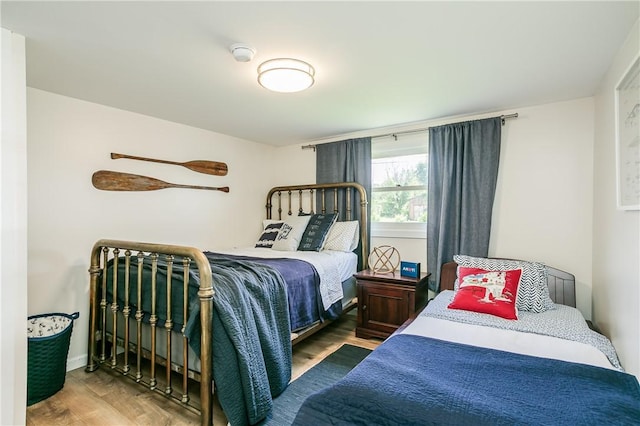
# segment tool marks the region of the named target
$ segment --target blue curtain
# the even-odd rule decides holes
[[[316,145],[316,183],[356,182],[362,185],[365,189],[368,201],[367,210],[367,236],[370,235],[371,201],[371,137],[366,137]],[[354,192],[351,196],[354,215],[352,220],[360,220],[360,196]],[[341,220],[345,219],[345,199],[338,199],[338,210],[342,216]],[[363,260],[361,256],[361,242],[357,249],[359,260],[359,269],[363,269]],[[370,248],[370,236],[366,246]],[[329,210],[334,206],[327,206]],[[332,200],[328,200],[331,204]]]
[[[427,268],[430,273],[429,288],[438,292],[441,265],[452,260],[454,254],[464,254],[486,258],[488,252],[492,212],[497,179],[501,136],[501,118],[497,117],[490,119],[471,121],[429,128],[428,203],[427,230]]]

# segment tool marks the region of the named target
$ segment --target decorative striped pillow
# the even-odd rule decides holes
[[[332,213],[330,214],[316,214],[312,215],[302,236],[298,248],[299,251],[320,251],[324,244],[330,229],[337,219],[337,214]]]
[[[274,222],[266,224],[264,229],[255,246],[257,248],[272,248],[272,247],[280,229],[282,228],[283,222]]]
[[[538,313],[546,311],[554,308],[554,304],[549,295],[546,266],[541,263],[516,260],[480,258],[463,255],[454,255],[454,261],[461,267],[481,268],[486,270],[503,271],[518,269],[522,269],[522,275],[518,292],[516,305],[518,310]]]

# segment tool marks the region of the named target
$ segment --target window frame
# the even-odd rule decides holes
[[[372,161],[382,158],[388,158],[399,157],[407,155],[426,154],[428,163],[428,133],[423,131],[410,133],[399,135],[390,135],[372,139]],[[426,239],[427,226],[427,222],[378,222],[371,220],[371,236],[383,238],[407,238]],[[427,190],[427,185],[412,185],[410,186],[386,187],[372,187],[372,199],[373,197],[373,192],[379,192]],[[401,140],[397,140],[400,135]]]

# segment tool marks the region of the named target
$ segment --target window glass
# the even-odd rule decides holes
[[[412,134],[399,135],[397,141],[393,137],[383,138],[377,138],[372,141],[372,222],[400,223],[427,223],[427,137],[425,132]]]

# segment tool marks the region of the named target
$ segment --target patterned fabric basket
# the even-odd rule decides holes
[[[60,390],[64,385],[68,352],[73,325],[73,321],[79,317],[79,312],[70,315],[62,313],[53,313],[30,316],[28,320],[27,330],[28,346],[27,407],[51,396]]]

